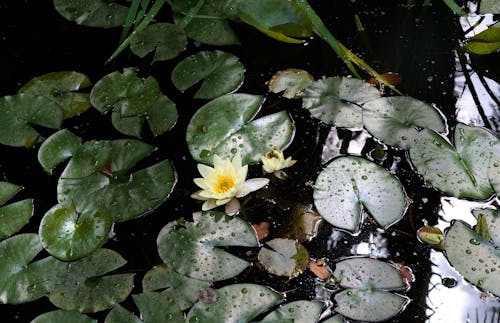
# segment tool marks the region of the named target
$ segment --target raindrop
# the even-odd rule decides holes
[[[479,245],[480,243],[481,242],[477,239],[473,238],[469,240],[469,243],[475,245]]]
[[[443,277],[442,279],[442,283],[445,287],[450,288],[452,288],[456,286],[457,284],[457,280],[455,278],[451,277]]]
[[[247,288],[243,288],[241,291],[241,293],[246,294],[248,292]]]

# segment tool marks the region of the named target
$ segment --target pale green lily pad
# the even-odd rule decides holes
[[[245,70],[244,67],[236,56],[228,53],[216,50],[217,51],[203,51],[188,57],[178,63],[172,72],[171,77],[173,83],[179,91],[184,91],[203,80],[202,85],[195,94],[194,98],[207,99],[212,99],[234,91],[242,84]]]
[[[362,215],[362,210],[366,210],[376,221],[381,227],[386,228],[397,222],[403,217],[407,204],[406,194],[399,180],[382,167],[360,157],[349,156],[336,158],[321,171],[316,180],[313,193],[314,203],[321,216],[335,227],[353,232],[358,231]]]
[[[335,311],[350,319],[368,322],[378,322],[387,320],[395,316],[401,312],[409,301],[407,298],[400,295],[382,291],[374,290],[348,289],[336,294],[334,298],[337,304]]]
[[[290,68],[288,69],[282,70],[275,73],[270,80],[268,84],[270,90],[274,93],[285,92],[281,95],[286,98],[293,99],[300,98],[306,88],[314,82],[314,77],[306,71],[298,69]]]
[[[33,214],[33,199],[27,199],[2,206],[1,205],[6,202],[22,189],[22,187],[8,182],[0,182],[0,240],[14,234],[17,232],[28,223]]]
[[[479,9],[479,13],[484,14],[488,13],[495,14],[500,14],[500,2],[499,2],[496,0],[481,0]]]
[[[455,148],[444,138],[433,131],[426,129],[422,130],[415,138],[410,149],[410,156],[413,164],[424,179],[443,192],[461,198],[486,199],[494,193],[488,178],[488,166],[496,146],[500,144],[498,139],[492,134],[483,128],[467,126],[460,123],[456,126],[454,137]]]
[[[152,62],[169,60],[177,56],[184,51],[187,42],[186,35],[183,29],[174,24],[166,23],[154,23],[156,24],[151,24],[142,30],[134,34],[131,41],[130,48],[134,54],[142,58],[154,50],[155,52]]]
[[[167,159],[156,164],[129,174],[131,168],[152,152],[153,147],[137,140],[117,140],[113,141],[93,141],[84,143],[80,149],[75,153],[58,180],[58,199],[59,203],[67,202],[76,206],[76,211],[81,213],[90,206],[98,208],[107,207],[115,222],[128,220],[150,211],[159,205],[167,198],[176,182],[176,174],[171,164]]]
[[[63,17],[70,21],[73,21],[80,25],[95,27],[101,27],[108,28],[122,26],[125,22],[128,12],[128,8],[119,4],[116,2],[101,0],[54,0],[54,7]]]
[[[276,238],[266,243],[273,250],[266,248],[261,248],[258,255],[258,260],[268,272],[281,276],[286,276],[292,278],[298,276],[307,266],[309,259],[309,255],[305,247],[303,246],[295,240],[278,238]]]
[[[82,93],[76,91],[89,87],[92,83],[86,75],[73,71],[65,71],[61,72],[52,72],[34,78],[24,85],[17,93],[45,96],[55,102],[63,112],[63,118],[67,119],[85,112],[91,106],[90,101],[90,97],[88,93]]]
[[[500,246],[500,210],[498,209],[494,210],[490,209],[474,209],[472,213],[477,219],[480,214],[485,215],[489,236],[495,245],[496,246]]]
[[[444,132],[445,128],[445,124],[441,114],[431,106],[421,101],[410,97],[398,96],[392,97],[384,97],[369,101],[363,104],[363,110],[362,115],[364,127],[373,135],[388,145],[395,146],[406,149],[411,145],[415,136],[421,128],[428,128],[438,132]]]
[[[321,79],[316,81],[305,90],[302,96],[303,100],[302,106],[310,111],[312,116],[322,121],[327,124],[339,127],[362,129],[363,125],[361,105],[369,101],[380,97],[379,91],[373,86],[368,83],[355,78],[339,77],[329,77],[331,78]]]
[[[43,142],[38,151],[38,160],[45,170],[50,171],[57,165],[75,154],[82,146],[81,139],[66,129],[62,129],[52,135]]]
[[[345,318],[341,315],[339,314],[337,314],[333,316],[322,322],[323,323],[344,323],[346,322]]]
[[[15,304],[30,301],[42,296],[49,291],[49,284],[43,274],[50,268],[46,266],[46,258],[32,263],[30,263],[43,248],[40,242],[38,235],[29,233],[17,235],[5,240],[0,243],[0,303],[7,304]]]
[[[0,98],[0,114],[3,116],[0,119],[0,127],[2,130],[0,133],[0,144],[17,147],[31,147],[35,144],[43,140],[43,138],[35,129],[31,127],[31,124],[53,129],[58,129],[61,125],[63,118],[63,113],[56,103],[49,99],[43,96],[36,96],[28,94],[18,94],[14,96],[6,96]]]
[[[500,144],[496,144],[493,150],[493,153],[489,162],[488,167],[487,173],[490,184],[493,188],[494,189],[497,196],[500,196]]]
[[[59,280],[55,285],[53,289],[48,295],[50,301],[59,308],[66,310],[74,310],[85,313],[92,313],[104,310],[124,300],[130,293],[133,287],[133,278],[134,274],[123,274],[105,275],[123,266],[126,262],[119,254],[114,251],[107,249],[100,249],[89,256],[74,262],[61,262],[52,258],[57,271]]]
[[[214,322],[236,323],[243,322],[248,322],[258,315],[271,307],[281,300],[281,296],[277,293],[266,287],[254,284],[233,284],[216,290],[218,297],[216,302],[210,304],[206,304],[200,301],[195,304],[188,313],[187,322]]]
[[[210,286],[210,282],[194,279],[180,274],[171,269],[164,264],[156,266],[146,273],[142,281],[143,291],[146,292],[164,290],[162,293],[169,299],[169,303],[174,303],[181,310],[186,310],[197,301],[200,291]]]
[[[174,270],[191,278],[208,281],[217,281],[231,278],[237,275],[251,264],[223,250],[227,246],[236,246],[257,247],[259,244],[253,229],[249,223],[237,217],[230,217],[220,212],[212,212],[198,212],[193,214],[193,222],[186,222],[182,224],[175,221],[168,224],[160,231],[157,240],[159,254],[163,261]]]
[[[460,221],[455,221],[446,233],[445,241],[446,249],[446,255],[451,265],[466,279],[473,284],[494,294],[500,297],[500,251],[491,243],[483,238],[471,229],[465,224]]]
[[[285,304],[281,306],[263,318],[262,322],[274,322],[284,320],[292,320],[293,323],[309,323],[318,321],[324,307],[323,303],[315,301],[309,301],[301,300]]]
[[[98,321],[78,312],[74,311],[55,310],[53,311],[41,314],[31,321],[31,323],[97,323]]]
[[[64,261],[69,261],[78,259],[87,256],[99,248],[106,240],[111,229],[112,224],[112,220],[111,216],[106,208],[100,208],[93,206],[80,212],[76,212],[74,206],[58,204],[47,211],[40,223],[39,232],[41,242],[46,251],[53,256]]]
[[[106,317],[104,323],[142,323],[143,321],[133,314],[118,304],[116,304]]]
[[[294,130],[294,125],[288,114],[284,111],[265,116],[258,119],[254,119],[262,104],[264,98],[260,96],[245,94],[229,94],[210,101],[198,110],[193,116],[187,128],[186,138],[191,155],[195,160],[207,164],[212,165],[214,153],[223,158],[231,158],[237,154],[241,155],[243,164],[259,162],[260,158],[275,147],[282,149],[292,141]]]

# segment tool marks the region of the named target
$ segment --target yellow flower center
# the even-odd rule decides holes
[[[225,193],[229,191],[234,185],[234,178],[232,177],[220,175],[217,178],[217,183],[215,184],[214,191],[217,193]]]

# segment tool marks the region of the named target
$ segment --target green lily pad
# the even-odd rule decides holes
[[[70,21],[73,21],[80,25],[95,27],[101,27],[105,28],[118,27],[124,25],[128,12],[128,8],[119,4],[116,2],[101,0],[54,0],[54,7],[63,17]]]
[[[355,78],[337,77],[331,77],[329,78],[317,80],[304,91],[302,107],[310,110],[312,116],[322,121],[327,124],[339,127],[362,129],[363,125],[361,105],[369,101],[380,97],[379,91],[374,87],[368,83]]]
[[[258,315],[271,307],[281,300],[281,296],[277,293],[266,287],[254,284],[233,284],[216,290],[218,298],[216,302],[208,304],[199,301],[190,310],[187,317],[187,322],[223,322],[227,323],[248,322]]]
[[[191,278],[208,281],[217,281],[231,278],[237,275],[251,264],[221,249],[227,246],[235,246],[258,247],[258,242],[255,234],[249,223],[237,217],[230,217],[220,212],[198,212],[193,214],[193,221],[180,224],[175,221],[168,224],[160,231],[157,240],[159,254],[163,261],[174,270]]]
[[[53,129],[58,129],[61,125],[63,118],[63,113],[55,102],[43,96],[37,96],[26,94],[18,94],[14,96],[6,96],[0,98],[0,112],[3,116],[0,119],[0,127],[2,130],[0,133],[0,144],[17,147],[31,147],[35,144],[43,140],[43,138],[35,129],[31,127],[31,124]]]
[[[496,23],[498,24],[492,26],[476,35],[467,39],[465,45],[461,47],[466,51],[470,53],[481,55],[491,54],[497,52],[500,48],[500,24]],[[500,4],[499,6],[499,12],[500,10]]]
[[[314,301],[309,301],[301,300],[285,304],[281,306],[266,316],[265,317],[262,322],[281,322],[281,320],[292,320],[293,323],[304,323],[317,322],[324,308],[324,304],[320,302]]]
[[[106,317],[104,323],[142,323],[143,321],[133,314],[118,304],[116,304]]]
[[[278,238],[276,238],[266,243],[266,244],[274,250],[263,248],[259,251],[258,258],[259,262],[271,273],[281,276],[286,276],[292,278],[298,276],[307,266],[309,259],[309,254],[304,246],[303,246],[295,240]]]
[[[304,41],[296,38],[303,38],[311,36],[312,32],[312,25],[306,14],[297,6],[293,2],[286,0],[248,0],[241,3],[238,7],[238,14],[241,20],[257,29],[267,35],[277,40],[292,43],[300,43]]]
[[[86,75],[73,71],[66,71],[62,72],[52,72],[34,78],[23,86],[17,93],[45,96],[55,102],[63,112],[63,118],[67,119],[85,112],[91,106],[89,93],[76,92],[81,89],[89,87],[92,83]]]
[[[261,96],[245,94],[229,94],[210,101],[198,110],[193,116],[187,128],[186,138],[191,155],[195,160],[212,166],[213,157],[214,153],[223,158],[231,158],[237,154],[241,155],[243,164],[259,162],[262,156],[275,147],[282,149],[293,139],[294,125],[288,114],[284,111],[265,116],[258,119],[254,119],[260,108],[263,101]]]
[[[33,214],[33,199],[26,199],[3,206],[1,206],[4,203],[14,196],[23,187],[7,182],[0,182],[0,239],[5,238],[14,234],[17,232],[28,223]]]
[[[406,149],[408,149],[419,129],[424,128],[428,128],[438,132],[443,132],[445,129],[445,124],[441,115],[438,111],[431,106],[423,102],[410,97],[398,96],[392,97],[384,97],[369,101],[364,104],[362,114],[364,127],[373,135],[384,142],[386,144]]]
[[[333,316],[322,322],[323,323],[344,323],[346,322],[345,318],[341,315],[339,314],[337,314]]]
[[[47,263],[45,259],[30,263],[43,248],[40,242],[38,235],[30,233],[17,235],[5,240],[0,243],[0,303],[7,304],[12,304],[21,303],[33,300],[44,295],[50,288],[44,274],[50,267],[45,266]]]
[[[107,249],[100,249],[89,256],[73,262],[61,262],[52,258],[56,269],[58,273],[59,280],[48,295],[50,301],[56,306],[65,310],[74,310],[85,313],[92,313],[104,310],[124,300],[130,293],[133,287],[133,278],[134,274],[123,274],[105,275],[123,266],[126,262],[119,254],[114,251]]]
[[[58,200],[60,204],[67,202],[74,205],[77,212],[81,213],[88,208],[108,208],[113,220],[117,222],[131,219],[150,211],[159,205],[167,198],[176,182],[176,174],[170,162],[166,160],[130,174],[128,173],[132,167],[152,152],[153,147],[137,140],[117,140],[113,141],[93,141],[84,143],[80,149],[75,153],[58,180]]]
[[[494,0],[481,0],[479,9],[479,13],[484,14],[488,13],[495,14],[500,14],[500,4],[498,1]]]
[[[489,237],[493,242],[495,246],[500,246],[500,210],[498,209],[494,210],[490,209],[474,209],[472,213],[477,219],[482,213],[485,217],[489,235]]]
[[[196,93],[194,97],[202,99],[212,99],[234,91],[242,84],[244,76],[244,67],[236,56],[228,53],[216,50],[217,51],[202,51],[186,58],[177,64],[172,72],[171,77],[173,83],[179,91],[184,91],[203,80],[203,83]]]
[[[499,143],[498,139],[493,134],[482,128],[469,126],[459,123],[456,127],[454,135],[455,148],[444,138],[433,131],[426,129],[422,130],[415,138],[410,149],[411,161],[422,176],[435,187],[448,194],[461,198],[486,199],[494,193],[488,178],[488,168],[490,159]]]
[[[66,129],[62,129],[52,135],[43,142],[38,151],[38,161],[44,168],[46,170],[50,172],[55,166],[74,155],[82,146],[81,139]]]
[[[497,196],[500,196],[500,144],[496,144],[493,150],[493,153],[489,162],[488,167],[487,173],[490,184],[493,188]]]
[[[97,323],[98,321],[89,317],[88,316],[75,311],[70,311],[57,310],[41,314],[31,321],[31,323]]]
[[[401,312],[409,301],[407,298],[400,295],[383,291],[373,290],[348,289],[336,294],[334,298],[337,304],[335,311],[348,318],[361,321],[370,322],[378,322],[387,320],[395,316]]]
[[[182,322],[184,319],[184,313],[177,307],[175,303],[172,303],[171,294],[164,292],[145,292],[137,295],[132,295],[133,300],[139,309],[144,322]]]
[[[169,303],[175,303],[180,310],[185,310],[192,306],[197,301],[200,291],[210,286],[210,282],[194,279],[180,274],[171,269],[164,264],[156,266],[146,273],[143,279],[142,284],[144,292],[163,290],[163,294],[169,297]]]
[[[39,231],[41,242],[46,251],[55,257],[64,261],[69,261],[78,259],[87,256],[99,248],[106,240],[111,229],[112,219],[107,209],[103,208],[90,207],[80,212],[76,212],[74,206],[58,204],[50,209],[43,217],[40,224]]]
[[[186,35],[183,29],[174,24],[166,23],[155,23],[147,26],[147,27],[133,35],[130,46],[131,49],[134,54],[142,58],[154,50],[155,54],[152,62],[168,60],[177,56],[184,51],[187,42]]]
[[[282,96],[286,98],[293,99],[300,98],[307,87],[314,82],[314,78],[306,71],[298,69],[291,68],[282,70],[275,73],[270,80],[268,84],[270,90],[274,93],[278,93],[284,91]]]
[[[500,297],[500,251],[491,243],[483,238],[471,229],[465,224],[459,221],[454,221],[451,227],[446,233],[445,241],[446,249],[446,255],[451,265],[466,279],[473,284],[481,288],[489,291]]]
[[[381,227],[386,228],[400,220],[403,216],[407,206],[407,199],[403,187],[396,177],[389,173],[386,169],[360,157],[349,156],[336,158],[321,171],[316,180],[313,193],[314,203],[321,216],[335,227],[353,232],[358,231],[362,216],[362,210],[366,210],[376,221]]]

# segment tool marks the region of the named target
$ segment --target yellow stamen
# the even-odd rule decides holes
[[[232,177],[220,175],[217,178],[217,182],[213,190],[217,193],[225,193],[229,191],[234,185],[234,178]]]

